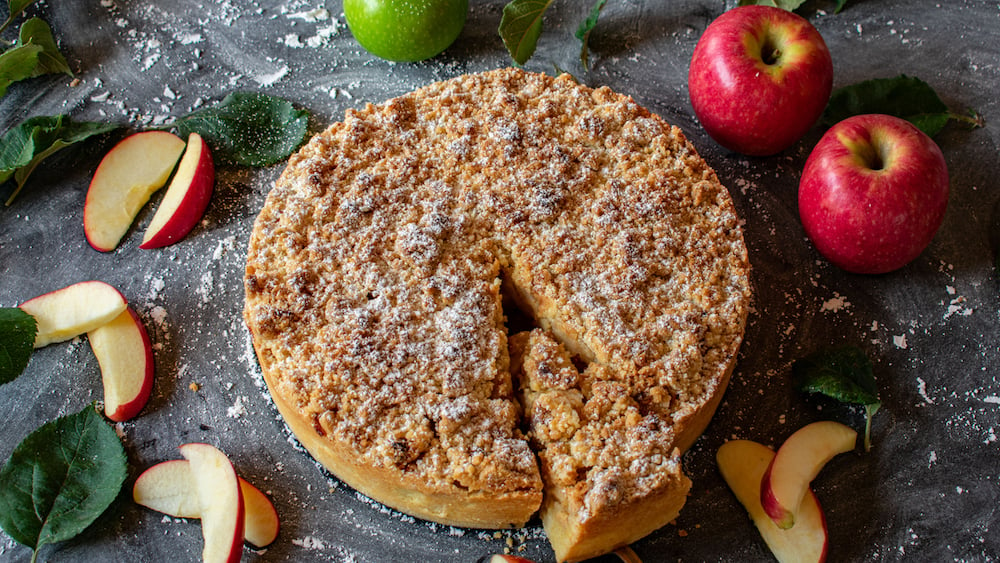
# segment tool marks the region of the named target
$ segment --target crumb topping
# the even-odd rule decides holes
[[[661,466],[676,463],[676,427],[699,409],[718,388],[742,338],[750,292],[746,248],[729,194],[681,133],[624,96],[557,78],[504,69],[436,83],[387,102],[350,111],[293,156],[258,217],[247,255],[245,315],[263,368],[280,394],[308,417],[319,434],[351,446],[363,462],[417,477],[429,487],[494,492],[541,487],[535,451],[547,478],[584,491],[586,511],[599,511],[657,488]],[[505,292],[534,318],[540,329],[508,341],[502,302]],[[511,377],[513,356],[522,391],[516,395]],[[528,437],[520,430],[525,415]]]

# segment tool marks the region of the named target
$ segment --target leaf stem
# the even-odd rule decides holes
[[[980,114],[974,110],[969,109],[967,114],[958,113],[948,110],[947,115],[949,119],[961,122],[969,125],[972,129],[984,127],[985,125],[985,118]]]

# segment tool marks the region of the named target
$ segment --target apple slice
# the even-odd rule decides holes
[[[514,555],[504,554],[493,554],[489,559],[488,563],[534,563],[533,561],[526,558]]]
[[[185,142],[172,133],[161,131],[148,131],[130,135],[113,147],[101,161],[89,186],[84,208],[84,230],[88,243],[97,250],[106,252],[114,249],[128,230],[137,214],[153,193],[166,183],[184,149]]]
[[[246,517],[245,540],[259,549],[268,546],[276,539],[280,529],[280,525],[276,509],[268,497],[256,487],[241,477],[239,482],[245,501]]]
[[[236,472],[226,455],[213,446],[202,443],[190,443],[180,446],[181,453],[190,463],[190,468],[201,515],[204,544],[202,558],[205,563],[238,563],[241,557],[245,528],[245,509],[244,500]]]
[[[188,460],[170,460],[154,465],[142,473],[133,485],[133,500],[143,506],[174,517],[196,519],[201,517],[200,505],[194,487],[194,481]],[[267,496],[249,482],[239,476],[239,484],[244,498],[245,510],[245,540],[259,549],[271,544],[277,537],[280,527],[278,516],[273,504]]]
[[[194,227],[204,214],[214,189],[215,175],[213,160],[208,146],[197,133],[191,133],[188,138],[187,145],[173,178],[146,231],[140,249],[151,249],[167,246],[184,238]]]
[[[827,462],[838,454],[854,450],[858,433],[851,428],[835,421],[821,421],[806,425],[795,432],[782,444],[760,482],[760,501],[765,511],[780,528],[789,529],[795,524],[797,510],[811,482]]]
[[[721,445],[716,456],[717,463],[723,477],[740,502],[744,506],[768,547],[779,562],[798,563],[821,562],[825,560],[828,547],[828,537],[825,518],[815,495],[808,489],[799,506],[796,524],[793,528],[786,530],[779,528],[765,512],[761,504],[759,491],[763,476],[776,454],[771,449],[759,443],[747,440],[733,440]]]
[[[20,308],[36,319],[37,329],[34,347],[39,348],[52,343],[65,341],[90,331],[114,319],[126,309],[127,301],[121,293],[109,284],[99,281],[84,281],[38,296],[23,303]]]
[[[150,397],[154,376],[154,357],[149,337],[141,319],[130,307],[109,322],[88,332],[88,339],[100,366],[104,391],[104,413],[111,421],[120,422],[130,419],[140,412]]]
[[[178,518],[201,518],[200,500],[195,491],[194,477],[191,472],[189,462],[184,459],[161,462],[147,469],[140,474],[133,486],[133,499],[136,503],[156,511]]]

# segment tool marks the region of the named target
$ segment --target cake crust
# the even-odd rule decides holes
[[[572,82],[511,68],[457,77],[348,114],[294,154],[257,218],[248,248],[245,317],[269,389],[282,416],[312,455],[353,488],[403,512],[449,525],[491,528],[522,525],[539,510],[559,561],[592,557],[639,539],[676,516],[691,484],[681,471],[680,456],[705,429],[727,385],[744,331],[750,296],[749,265],[740,225],[728,192],[681,133],[625,96]],[[503,303],[506,297],[535,320],[536,330],[508,338]]]

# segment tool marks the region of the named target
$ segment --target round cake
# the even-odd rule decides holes
[[[750,297],[749,266],[740,223],[728,192],[681,132],[623,95],[577,84],[568,74],[557,78],[508,68],[438,82],[383,103],[352,110],[296,153],[268,196],[248,244],[245,317],[267,386],[282,417],[307,450],[336,476],[365,495],[413,516],[454,526],[488,528],[521,526],[539,512],[559,562],[597,556],[638,539],[676,518],[691,485],[681,470],[680,456],[705,429],[726,388],[744,332]]]

